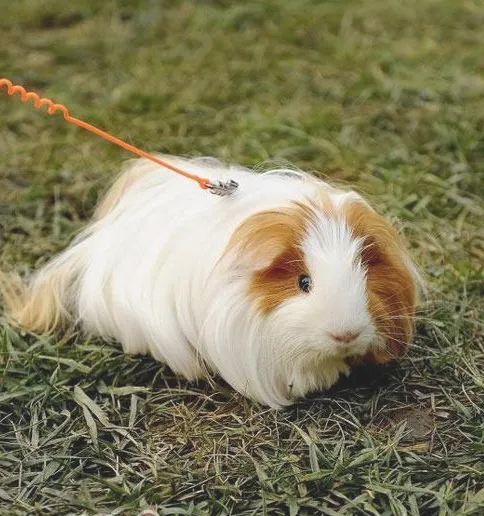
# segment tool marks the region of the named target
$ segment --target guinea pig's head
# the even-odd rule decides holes
[[[315,390],[331,386],[342,373],[347,374],[353,365],[360,362],[383,363],[401,356],[411,340],[417,293],[417,273],[396,230],[361,198],[353,193],[333,192],[323,189],[316,200],[294,203],[288,206],[257,213],[245,220],[234,233],[230,247],[236,249],[240,266],[246,271],[245,293],[259,322],[252,338],[259,341],[250,349],[257,349],[258,382],[278,401],[268,403],[277,405]],[[270,389],[263,385],[272,382]]]

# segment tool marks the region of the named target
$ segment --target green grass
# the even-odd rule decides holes
[[[484,286],[483,275],[484,251],[484,3],[480,0],[352,0],[184,1],[21,0],[3,5],[0,20],[0,69],[3,75],[68,105],[73,115],[85,118],[148,150],[188,155],[210,155],[251,166],[274,158],[349,184],[367,193],[388,216],[398,219],[429,284],[428,299],[421,305],[417,336],[407,358],[397,364],[359,371],[333,389],[277,413],[248,401],[217,380],[214,386],[186,383],[152,360],[124,356],[117,346],[79,335],[44,337],[18,332],[0,318],[0,514],[134,514],[151,505],[160,514],[271,514],[466,515],[484,513]],[[67,244],[91,214],[95,203],[127,157],[126,152],[4,95],[0,95],[0,268],[25,273],[38,267]]]

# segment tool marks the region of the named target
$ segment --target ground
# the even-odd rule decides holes
[[[209,155],[246,165],[283,161],[362,190],[390,217],[397,220],[426,279],[428,291],[420,306],[416,338],[405,360],[381,368],[361,369],[329,392],[317,394],[287,410],[272,411],[247,400],[216,379],[214,386],[184,382],[150,359],[123,356],[117,345],[75,334],[46,337],[19,332],[0,318],[0,513],[5,515],[38,514],[134,514],[150,506],[162,514],[286,514],[371,515],[484,514],[484,341],[483,318],[484,206],[484,3],[480,0],[349,0],[187,1],[19,0],[3,6],[0,21],[0,70],[3,75],[68,105],[72,114],[99,125],[148,150],[188,155]],[[0,269],[26,274],[63,248],[89,217],[97,200],[129,155],[124,151],[2,94],[0,128]]]

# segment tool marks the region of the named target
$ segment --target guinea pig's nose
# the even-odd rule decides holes
[[[345,332],[333,333],[329,333],[332,338],[338,343],[347,344],[357,339],[361,332],[362,331],[347,331]]]

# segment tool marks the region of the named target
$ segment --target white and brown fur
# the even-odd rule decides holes
[[[36,332],[49,332],[62,325],[80,324],[88,332],[118,340],[128,354],[150,354],[190,380],[216,373],[243,394],[274,407],[284,406],[312,391],[328,388],[360,361],[382,363],[402,355],[411,339],[417,294],[418,275],[396,230],[356,193],[342,191],[308,175],[279,170],[258,174],[238,167],[225,168],[215,161],[171,159],[174,164],[208,178],[234,179],[241,185],[233,195],[221,198],[200,190],[192,182],[143,160],[136,161],[113,186],[101,202],[90,225],[80,234],[70,247],[32,277],[28,284],[3,277],[0,283],[8,314],[15,323]],[[300,289],[300,276],[309,276],[313,285],[309,292]]]

